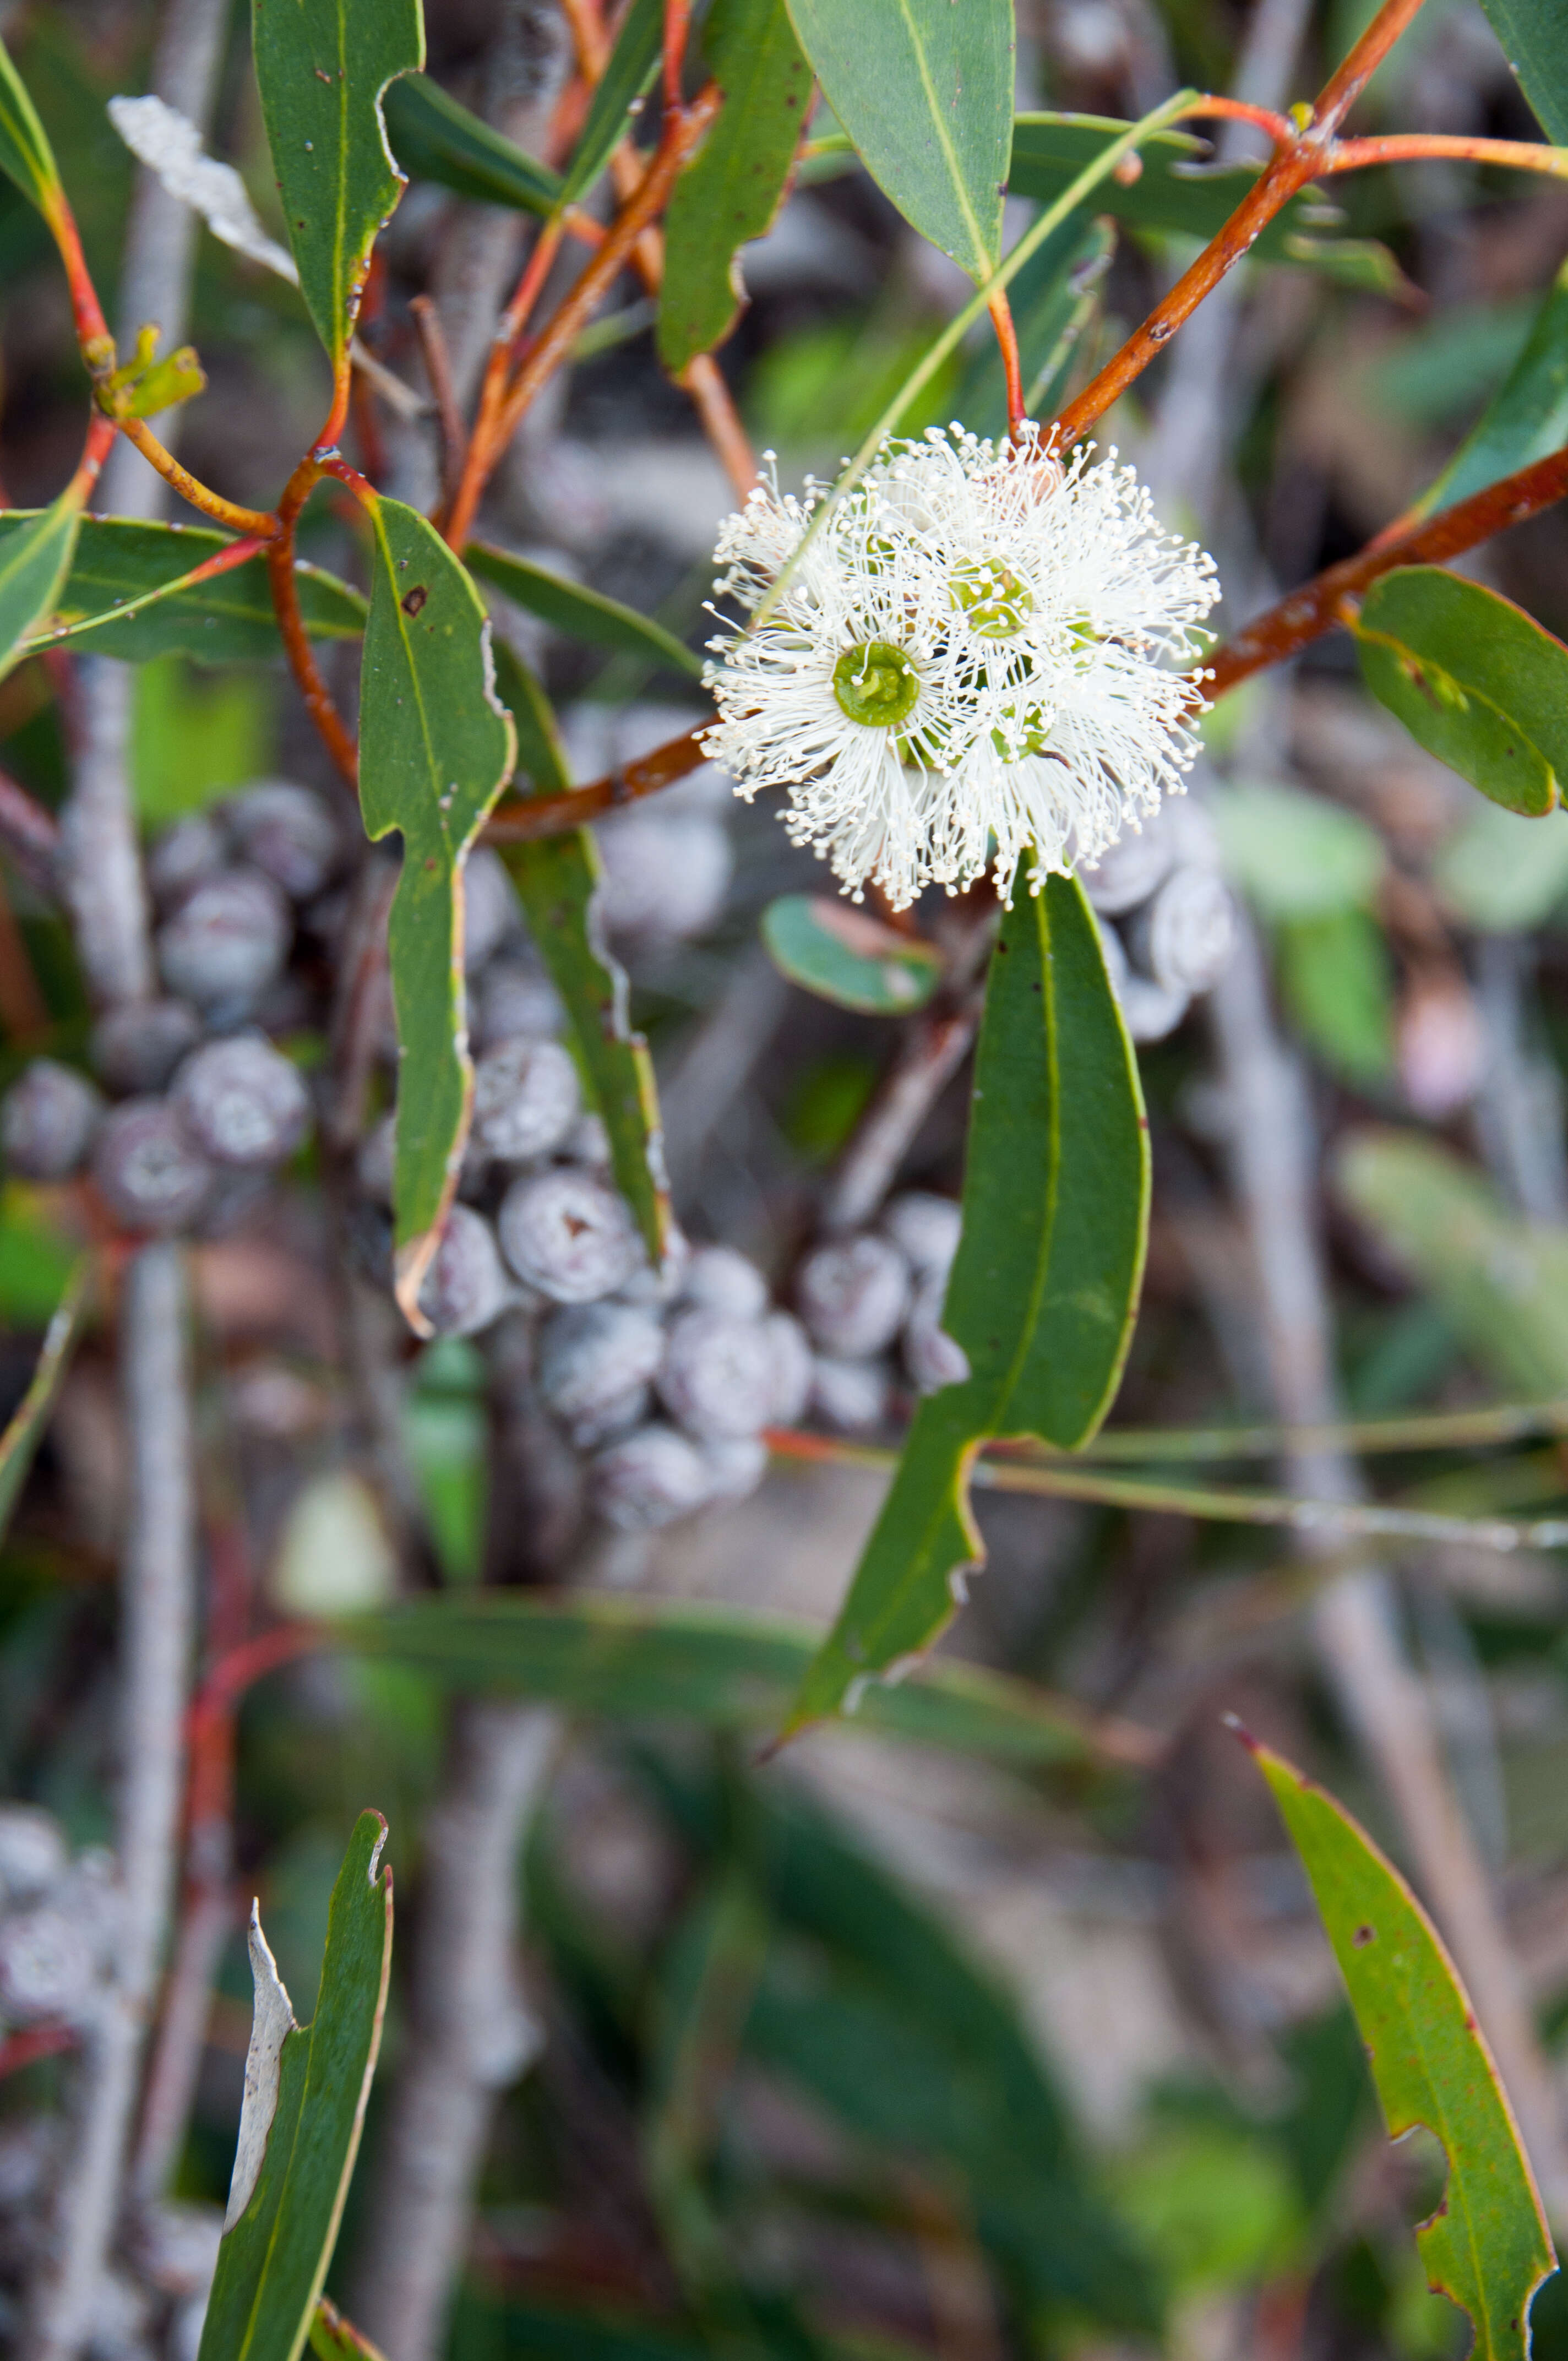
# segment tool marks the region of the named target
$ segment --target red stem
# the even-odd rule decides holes
[[[988,308],[999,346],[1004,372],[1010,434],[1016,439],[1025,423],[1025,410],[1021,362],[1014,321],[1005,290],[999,290],[992,299]]]

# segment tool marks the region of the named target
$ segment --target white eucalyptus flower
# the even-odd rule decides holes
[[[1016,443],[991,444],[957,428],[888,445],[802,552],[769,619],[715,640],[707,677],[721,715],[704,744],[748,797],[764,785],[787,788],[791,838],[823,850],[856,899],[870,878],[899,906],[931,881],[965,887],[994,859],[998,890],[1007,895],[1022,852],[1034,851],[1035,877],[1094,859],[1180,785],[1196,747],[1189,724],[1201,706],[1195,628],[1219,596],[1212,559],[1161,531],[1133,469],[1079,452],[1063,467],[1030,427]],[[771,476],[722,532],[718,588],[753,608],[802,544],[825,488],[809,483],[805,502],[781,495]]]

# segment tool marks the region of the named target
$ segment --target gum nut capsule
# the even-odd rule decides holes
[[[623,1531],[644,1531],[659,1528],[696,1510],[710,1497],[711,1477],[703,1455],[694,1442],[673,1427],[657,1422],[642,1426],[601,1449],[589,1465],[589,1497],[599,1516]]]
[[[926,1191],[910,1191],[894,1197],[885,1208],[880,1225],[883,1232],[905,1257],[918,1281],[933,1275],[947,1276],[956,1255],[961,1230],[961,1208],[957,1201]]]
[[[594,1418],[607,1404],[650,1382],[658,1368],[666,1345],[662,1320],[653,1308],[609,1301],[560,1308],[545,1322],[539,1340],[538,1385],[545,1403],[567,1423]]]
[[[223,868],[228,860],[228,849],[220,829],[211,817],[197,814],[175,822],[154,840],[147,853],[147,877],[156,905],[165,912],[175,908],[196,885]]]
[[[1195,867],[1175,869],[1135,922],[1130,933],[1136,963],[1166,991],[1191,994],[1211,990],[1228,968],[1234,948],[1237,928],[1235,906],[1224,880],[1212,870]]]
[[[40,1808],[23,1805],[0,1805],[0,1911],[32,1899],[51,1886],[64,1872],[68,1857],[63,1835],[53,1816]]]
[[[93,1995],[95,1964],[93,1934],[72,1913],[52,1902],[44,1901],[0,1919],[0,2018],[22,2023],[50,2015],[71,2019],[82,2015]]]
[[[880,1359],[849,1358],[820,1355],[814,1359],[810,1407],[825,1424],[838,1432],[852,1434],[872,1432],[881,1427],[887,1418],[891,1394],[891,1378],[886,1363]]]
[[[669,1325],[656,1386],[666,1410],[687,1433],[702,1440],[757,1433],[771,1420],[775,1387],[775,1346],[761,1321],[735,1319],[720,1312],[694,1309],[678,1313]]]
[[[692,1250],[686,1237],[673,1222],[667,1224],[663,1259],[655,1268],[640,1240],[637,1268],[619,1292],[622,1300],[631,1303],[668,1306],[679,1299]]]
[[[420,1307],[437,1335],[472,1335],[489,1326],[506,1306],[511,1293],[491,1226],[482,1214],[459,1202],[452,1205],[438,1246],[420,1292]]]
[[[76,1170],[85,1156],[104,1109],[100,1094],[90,1082],[75,1071],[49,1059],[32,1060],[5,1097],[0,1114],[0,1144],[7,1169],[22,1178],[43,1181],[61,1180]]]
[[[652,808],[620,815],[595,830],[603,870],[598,915],[610,933],[635,941],[669,943],[689,939],[710,930],[721,913],[733,870],[733,856],[723,823],[707,813],[656,811]]]
[[[285,963],[292,931],[289,906],[275,882],[255,867],[225,869],[200,884],[158,932],[159,966],[168,987],[204,1008],[250,1002],[278,976]]]
[[[561,1144],[560,1153],[570,1161],[600,1170],[609,1170],[613,1160],[611,1145],[607,1126],[598,1112],[588,1111],[579,1115]]]
[[[769,1455],[766,1444],[758,1437],[731,1437],[706,1441],[700,1448],[709,1479],[708,1500],[713,1503],[741,1501],[756,1490],[766,1471]]]
[[[768,1424],[778,1426],[795,1426],[805,1417],[811,1399],[814,1357],[805,1329],[792,1314],[775,1311],[762,1322],[773,1357],[773,1391]]]
[[[171,1095],[197,1143],[220,1165],[265,1170],[286,1160],[302,1142],[311,1126],[311,1104],[306,1085],[298,1070],[262,1037],[246,1034],[208,1042],[181,1067]]]
[[[861,1358],[883,1350],[897,1334],[908,1308],[911,1288],[909,1266],[895,1246],[885,1238],[865,1235],[818,1247],[803,1261],[796,1278],[796,1300],[804,1322],[818,1350],[841,1357]]]
[[[246,859],[272,878],[293,902],[304,902],[323,892],[340,862],[342,843],[334,816],[321,797],[304,786],[284,780],[265,780],[242,792],[226,806],[226,817],[233,838]]]
[[[1164,814],[1123,835],[1102,854],[1097,863],[1081,865],[1079,873],[1092,908],[1107,916],[1121,915],[1139,906],[1157,887],[1177,857],[1171,830],[1162,824]]]
[[[579,1088],[575,1066],[566,1049],[554,1039],[519,1037],[488,1049],[475,1065],[473,1135],[488,1155],[504,1162],[520,1163],[550,1153],[566,1137],[579,1109]]]
[[[502,1202],[498,1219],[502,1252],[516,1276],[558,1303],[587,1303],[617,1291],[635,1271],[641,1246],[624,1201],[604,1180],[580,1168],[563,1167],[514,1181]]]
[[[970,1374],[967,1356],[960,1346],[946,1333],[941,1325],[947,1283],[945,1276],[925,1280],[918,1286],[904,1332],[902,1350],[905,1367],[916,1390],[924,1394],[936,1391],[947,1384],[962,1382]]]
[[[170,1100],[150,1097],[128,1100],[111,1111],[100,1127],[93,1158],[93,1175],[100,1192],[116,1220],[128,1229],[159,1233],[173,1232],[193,1221],[208,1198],[215,1178],[212,1163],[188,1132]]]
[[[392,1202],[395,1165],[396,1136],[395,1115],[389,1111],[379,1119],[362,1141],[356,1160],[356,1172],[361,1190],[377,1204],[389,1207]]]
[[[202,1021],[187,1001],[170,998],[127,1005],[106,1013],[94,1026],[90,1045],[91,1060],[106,1087],[118,1096],[150,1094],[165,1088],[181,1061],[202,1040]]]
[[[758,1319],[766,1312],[769,1299],[766,1281],[754,1264],[736,1250],[721,1245],[705,1245],[693,1247],[685,1273],[681,1291],[683,1302],[740,1319]]]
[[[604,1402],[597,1410],[569,1422],[568,1433],[574,1449],[590,1453],[648,1422],[656,1413],[652,1388],[645,1382]]]
[[[520,1035],[552,1038],[563,1030],[565,1019],[565,1008],[553,983],[532,958],[503,953],[489,961],[472,994],[474,1040],[481,1053]]]
[[[492,848],[480,846],[470,854],[464,867],[464,962],[470,976],[483,967],[518,922],[520,910],[515,892],[503,861]]]
[[[1136,1043],[1152,1043],[1167,1038],[1185,1017],[1190,999],[1186,992],[1175,992],[1130,971],[1117,994],[1130,1038]]]

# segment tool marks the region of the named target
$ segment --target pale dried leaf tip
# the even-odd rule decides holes
[[[253,1902],[248,1931],[248,1947],[254,1982],[253,2026],[246,2062],[242,2112],[224,2230],[226,2235],[245,2213],[258,2184],[278,2103],[283,2046],[288,2034],[297,2028],[291,2004],[260,1926],[258,1903]]]
[[[201,132],[184,115],[156,96],[149,94],[136,98],[118,96],[109,99],[107,109],[113,126],[140,162],[154,173],[170,194],[194,209],[221,241],[298,286],[299,275],[291,255],[268,236],[237,171],[204,153]]]

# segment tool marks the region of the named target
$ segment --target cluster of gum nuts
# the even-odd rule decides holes
[[[0,2038],[89,2037],[110,1998],[123,1907],[113,1854],[92,1846],[72,1857],[58,1822],[32,1806],[0,1805]],[[96,2361],[195,2361],[222,2224],[219,2207],[159,2201],[137,2208],[113,2268],[100,2280],[87,2348]],[[36,2269],[49,2235],[50,2202],[61,2159],[64,2122],[61,2116],[17,2114],[0,2124],[0,2337],[21,2351],[22,2292]]]
[[[877,1228],[816,1246],[795,1273],[795,1313],[774,1307],[763,1273],[733,1248],[672,1238],[658,1271],[612,1179],[604,1126],[584,1109],[561,1005],[528,939],[504,864],[483,849],[467,864],[466,950],[475,1071],[473,1126],[455,1202],[420,1301],[434,1335],[484,1338],[509,1386],[527,1386],[584,1462],[588,1504],[621,1529],[651,1528],[752,1490],[767,1463],[762,1430],[814,1417],[835,1431],[863,1435],[885,1425],[906,1385],[924,1391],[963,1374],[962,1357],[938,1324],[959,1218],[952,1201],[916,1191],[893,1201]],[[165,832],[148,853],[163,998],[113,1011],[93,1028],[89,1057],[97,1081],[54,1060],[34,1060],[0,1107],[0,1148],[12,1172],[38,1181],[62,1181],[86,1171],[116,1226],[128,1234],[211,1234],[232,1225],[311,1134],[313,1104],[306,1076],[271,1040],[321,1020],[309,979],[330,958],[345,925],[345,844],[330,807],[294,783],[266,780]],[[395,1117],[388,1112],[362,1143],[353,1246],[361,1272],[389,1290]],[[389,1080],[397,1065],[389,995],[378,1043]],[[614,928],[620,902],[612,856],[606,914]]]

